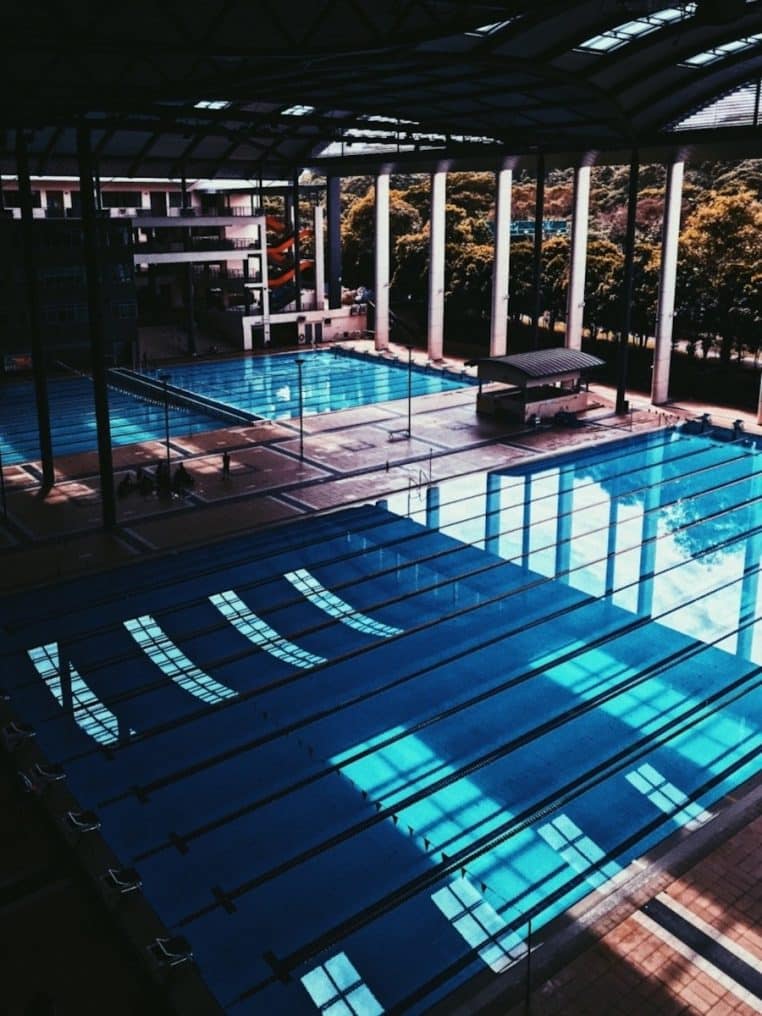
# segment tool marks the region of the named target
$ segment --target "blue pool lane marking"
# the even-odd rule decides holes
[[[188,659],[177,646],[173,643],[150,615],[144,615],[137,618],[124,621],[124,626],[141,648],[157,666],[181,688],[195,697],[208,704],[213,704],[236,697],[238,693],[207,675]]]
[[[550,822],[538,828],[537,832],[561,857],[574,871],[585,876],[587,883],[596,888],[618,875],[622,869],[615,862],[600,863],[606,856],[605,851],[589,837],[565,814],[560,814]]]
[[[307,569],[297,569],[284,576],[306,599],[316,607],[347,626],[363,633],[381,637],[389,637],[403,633],[403,629],[384,624],[358,611],[345,601],[327,589]]]
[[[644,795],[661,811],[689,830],[693,830],[700,827],[713,817],[712,813],[703,809],[695,803],[690,801],[689,797],[652,766],[646,763],[626,775],[627,781],[637,790]]]
[[[119,741],[119,730],[117,718],[95,695],[74,667],[69,662],[67,680],[71,685],[71,696],[74,720],[82,730],[100,744],[109,745]],[[60,706],[64,706],[63,685],[58,644],[54,642],[28,650],[28,656],[48,688]],[[130,734],[136,733],[131,729]]]
[[[505,921],[466,877],[457,879],[432,895],[431,899],[467,943],[495,973],[501,973],[526,955],[526,946],[517,932],[509,929]]]
[[[238,631],[258,647],[277,658],[295,666],[308,669],[326,662],[325,658],[311,653],[286,639],[253,612],[234,591],[229,590],[209,596],[209,600]]]
[[[302,984],[321,1013],[332,1016],[382,1016],[384,1009],[372,993],[346,955],[343,951],[301,977]]]

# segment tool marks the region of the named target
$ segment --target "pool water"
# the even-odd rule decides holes
[[[310,414],[347,409],[363,405],[408,398],[408,364],[340,351],[311,349],[299,354],[282,354],[270,356],[184,365],[170,369],[172,383],[270,419],[296,417],[299,411],[299,373],[298,360],[302,361],[303,413]],[[415,367],[410,372],[412,397],[457,389],[473,382],[471,378],[440,370]]]
[[[164,371],[173,385],[204,395],[268,419],[282,419],[299,416],[299,376],[295,353],[278,355],[171,366]],[[311,350],[302,354],[303,413],[309,414],[356,407],[369,403],[408,398],[408,368],[405,364],[325,350]],[[86,378],[63,378],[48,380],[53,454],[57,456],[93,450],[97,445],[92,383]],[[0,450],[5,465],[39,459],[36,413],[32,385],[26,382],[10,382],[0,387]],[[116,446],[165,438],[164,407],[140,400],[125,392],[109,388],[112,444]],[[410,373],[412,397],[446,391],[473,383],[469,377],[415,367]],[[170,406],[170,436],[179,437],[226,426],[218,417]]]
[[[226,1012],[307,1016],[320,1010],[421,1013],[478,973],[503,971],[524,960],[529,919],[535,934],[574,903],[620,884],[628,864],[673,833],[713,822],[719,799],[762,771],[762,662],[760,585],[762,457],[749,448],[668,432],[523,464],[440,487],[439,519],[406,491],[395,512],[376,507],[349,509],[214,545],[199,556],[175,556],[4,600],[0,652],[13,711],[35,726],[38,747],[67,770],[69,788],[102,820],[102,832],[122,861],[139,869],[145,895],[171,932],[189,938],[202,974]]]
[[[91,451],[98,447],[92,381],[83,377],[48,379],[52,444],[54,457]],[[10,382],[0,386],[0,451],[5,465],[36,460],[40,457],[35,401],[31,384],[24,382]],[[109,403],[112,445],[118,446],[151,440],[165,440],[164,406],[146,402],[114,389],[109,389]],[[220,422],[211,416],[169,406],[170,437],[196,433],[221,426]]]

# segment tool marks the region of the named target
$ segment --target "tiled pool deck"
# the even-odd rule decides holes
[[[33,465],[5,468],[9,525],[0,527],[0,591],[6,592],[204,542],[303,514],[369,501],[448,478],[484,470],[574,445],[612,440],[710,412],[715,422],[728,427],[739,416],[750,434],[762,433],[753,416],[686,402],[659,413],[635,395],[632,414],[625,421],[612,415],[613,392],[592,385],[599,406],[587,415],[592,425],[574,430],[526,430],[476,419],[473,388],[415,399],[410,439],[399,434],[408,425],[406,400],[304,418],[304,460],[300,459],[297,421],[207,433],[171,441],[172,458],[183,462],[196,481],[190,495],[167,502],[135,493],[118,502],[119,528],[112,536],[101,533],[96,455],[77,455],[57,462],[57,486],[44,498],[39,493],[39,470]],[[536,954],[528,998],[519,979],[510,991],[496,993],[494,983],[448,1001],[439,1013],[549,1014],[761,1014],[762,1000],[734,976],[733,956],[742,971],[762,967],[762,795],[758,784],[745,800],[731,803],[724,837],[707,842],[699,858],[674,849],[640,900],[625,902],[596,924],[578,930],[556,956]],[[152,1011],[150,993],[112,937],[98,903],[90,898],[52,848],[35,815],[15,791],[11,770],[0,772],[0,817],[5,834],[0,845],[0,952],[7,961],[1,1012],[53,1011],[28,1007],[55,998],[59,1012],[88,1011],[114,1014]],[[157,462],[165,453],[163,444],[153,442],[114,450],[116,473]],[[718,943],[731,972],[708,961],[685,930],[686,925]],[[222,477],[221,456],[225,448],[232,454],[231,476]],[[678,916],[677,928],[654,918],[665,910]],[[86,968],[87,1004],[82,1008],[83,974]]]

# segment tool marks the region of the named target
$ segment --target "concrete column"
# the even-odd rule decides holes
[[[105,363],[105,327],[104,323],[99,250],[99,221],[96,216],[90,135],[89,128],[80,126],[77,131],[77,146],[79,167],[83,233],[88,299],[89,324],[91,347],[91,369],[94,393],[103,525],[106,530],[113,529],[116,524],[116,509],[108,400],[107,375]]]
[[[196,331],[196,325],[194,313],[195,295],[193,264],[189,262],[186,266],[186,300],[187,354],[192,357],[197,353]]]
[[[485,551],[497,555],[499,554],[500,522],[501,476],[490,472],[487,476],[485,522]]]
[[[336,309],[341,307],[341,292],[342,288],[341,267],[341,204],[340,191],[341,177],[333,176],[327,179],[327,235],[328,257],[328,281],[329,309]]]
[[[668,167],[662,235],[660,278],[651,392],[652,402],[657,405],[665,403],[668,399],[677,266],[684,162],[676,161]]]
[[[315,284],[315,309],[321,311],[325,308],[325,282],[323,218],[323,205],[315,204],[313,211],[313,239],[315,264],[314,268]]]
[[[35,247],[35,227],[33,223],[33,209],[27,145],[23,130],[18,129],[16,139],[16,154],[19,194],[21,209],[21,236],[30,342],[43,481],[43,489],[48,490],[53,486],[55,477],[51,436],[50,409],[40,315],[40,303],[37,270],[37,253]]]
[[[431,486],[426,489],[426,526],[430,529],[438,530],[440,518],[440,491],[438,486]]]
[[[565,343],[566,348],[580,350],[581,346],[583,321],[586,263],[588,236],[589,206],[591,169],[588,164],[575,169],[569,282],[567,301],[566,330]]]
[[[389,296],[390,250],[389,189],[389,173],[383,172],[377,175],[375,183],[375,279],[374,283],[375,299],[375,350],[387,349],[389,344]]]
[[[507,324],[509,297],[509,276],[512,176],[512,169],[502,168],[496,175],[495,253],[493,269],[490,338],[490,356],[504,356],[507,351]]]
[[[443,357],[444,299],[445,251],[445,221],[446,171],[438,168],[431,176],[430,252],[428,299],[428,358],[435,362],[441,361]]]
[[[634,256],[639,169],[639,157],[637,151],[633,151],[630,164],[626,231],[624,247],[624,272],[621,299],[622,325],[619,339],[618,362],[618,379],[616,401],[616,414],[623,414],[626,410],[626,391],[628,368],[629,339],[631,323],[631,310],[634,275]]]
[[[532,349],[536,350],[539,346],[539,320],[542,307],[542,255],[545,177],[545,159],[543,153],[539,153],[537,158],[536,177],[536,189],[533,260],[533,303],[532,326]]]

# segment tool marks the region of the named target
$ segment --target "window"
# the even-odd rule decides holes
[[[301,978],[301,982],[320,1012],[326,1016],[379,1016],[385,1011],[370,990],[363,982],[357,971],[344,953],[339,953]]]
[[[754,35],[731,41],[701,52],[682,61],[682,65],[696,67],[707,66],[723,59],[727,56],[752,48],[762,42],[762,32]]]
[[[7,208],[21,208],[20,193],[18,189],[7,189],[3,186],[3,199],[4,203]],[[41,192],[32,190],[32,205],[37,208],[41,208]]]
[[[228,101],[224,100],[200,100],[194,104],[194,108],[202,110],[207,110],[218,111],[226,109],[232,104]]]
[[[695,14],[696,3],[688,3],[682,8],[674,7],[656,11],[651,14],[621,24],[617,27],[603,32],[586,40],[578,45],[576,49],[594,52],[611,52],[623,46],[636,39],[641,38],[654,32],[669,24],[683,21]]]
[[[134,192],[126,191],[122,192],[112,191],[101,191],[101,204],[103,208],[141,207],[142,201],[142,195],[140,191]]]
[[[289,107],[281,111],[282,115],[295,116],[305,116],[315,112],[315,106],[297,104]]]

